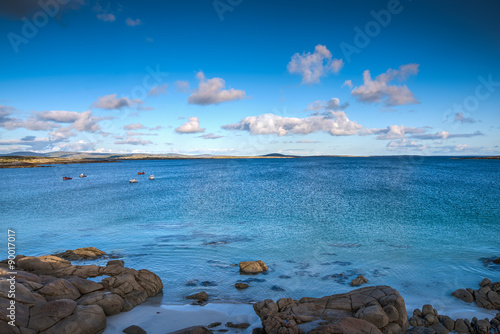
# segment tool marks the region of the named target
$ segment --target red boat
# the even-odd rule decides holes
[[[146,173],[144,172],[138,172],[138,175],[144,175]]]
[[[69,177],[63,177],[63,180],[70,180],[73,178]]]

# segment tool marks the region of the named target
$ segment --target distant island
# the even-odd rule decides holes
[[[49,165],[64,164],[106,163],[135,160],[166,160],[197,159],[289,159],[319,157],[371,157],[369,156],[331,155],[302,156],[279,154],[281,153],[273,153],[264,155],[250,156],[237,156],[215,155],[188,155],[171,153],[165,154],[145,154],[147,153],[131,154],[97,153],[73,152],[60,152],[40,153],[26,151],[28,152],[15,152],[10,154],[0,155],[0,168],[21,168],[44,167],[52,167]],[[484,157],[449,157],[452,159],[500,159],[500,156],[486,156]]]

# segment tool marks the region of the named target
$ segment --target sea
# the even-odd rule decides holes
[[[488,260],[500,256],[500,160],[471,160],[446,157],[397,156],[393,157],[312,157],[304,158],[151,160],[59,165],[42,168],[1,169],[0,204],[3,239],[7,240],[7,228],[16,231],[16,254],[35,256],[58,253],[70,249],[93,246],[105,251],[113,258],[124,260],[127,267],[150,270],[160,276],[165,286],[159,303],[180,306],[191,302],[184,297],[204,290],[209,294],[211,303],[250,303],[266,299],[318,297],[351,291],[350,281],[360,275],[366,276],[370,285],[388,285],[401,292],[409,311],[430,303],[442,314],[495,314],[454,298],[450,294],[458,288],[477,288],[482,278],[500,281],[500,266]],[[248,260],[262,260],[270,267],[267,272],[256,275],[241,275],[237,263]],[[248,289],[238,290],[233,285],[238,282],[250,284]],[[92,262],[104,266],[107,259]],[[65,182],[61,177],[73,177]],[[77,177],[84,172],[87,178]],[[136,177],[137,183],[128,182]]]

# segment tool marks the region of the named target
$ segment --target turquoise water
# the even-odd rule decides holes
[[[268,298],[322,296],[352,290],[348,283],[359,274],[366,276],[372,284],[388,284],[401,292],[410,308],[428,303],[445,312],[475,307],[448,296],[456,288],[475,287],[483,277],[500,280],[500,266],[486,266],[480,259],[500,255],[500,160],[456,160],[445,157],[381,157],[377,158],[311,158],[297,159],[133,161],[116,163],[60,165],[46,168],[0,170],[2,227],[16,229],[18,254],[41,255],[81,247],[94,246],[124,259],[127,266],[152,270],[162,278],[165,285],[163,303],[186,303],[185,296],[205,289],[213,302],[250,302]],[[235,266],[239,261],[262,259],[269,265],[271,271],[255,276],[241,276]],[[234,282],[249,280],[251,288],[241,291],[234,289]],[[134,177],[140,181],[135,185],[127,181]],[[72,176],[74,180],[62,181],[62,176]],[[151,173],[157,178],[153,181],[146,179]],[[86,173],[88,178],[78,178],[79,173]],[[137,171],[145,171],[147,175],[137,175]]]

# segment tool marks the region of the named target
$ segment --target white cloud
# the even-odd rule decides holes
[[[390,141],[386,146],[388,150],[393,151],[422,151],[427,149],[428,147],[425,145],[419,144],[418,142],[409,140],[405,138],[403,139],[394,141]]]
[[[97,15],[97,18],[102,21],[107,22],[114,22],[116,19],[115,15],[110,13],[101,13]]]
[[[159,134],[151,133],[143,133],[139,132],[127,131],[126,134],[128,137],[137,136],[156,136]]]
[[[143,129],[147,128],[142,124],[140,123],[137,123],[133,124],[129,124],[124,126],[123,129],[128,130],[136,130]]]
[[[152,141],[147,140],[143,140],[139,137],[137,138],[128,138],[124,140],[118,140],[114,142],[115,144],[122,145],[137,145],[144,146],[152,144]]]
[[[206,79],[202,71],[200,71],[196,76],[199,81],[199,85],[188,98],[188,103],[191,104],[204,105],[217,104],[230,101],[239,100],[245,98],[245,91],[241,90],[236,90],[232,88],[228,90],[225,90],[225,82],[222,78],[218,78]]]
[[[164,84],[155,86],[151,88],[147,95],[150,96],[158,96],[162,94],[167,94],[167,85],[165,82]]]
[[[198,133],[206,131],[205,130],[205,128],[200,128],[199,124],[199,120],[198,117],[189,117],[187,122],[176,128],[175,131],[176,132],[180,134]]]
[[[454,122],[465,123],[474,123],[477,122],[473,119],[469,117],[464,116],[464,114],[462,113],[456,113],[454,117]]]
[[[198,138],[209,139],[218,139],[223,137],[225,136],[216,135],[213,133],[206,133],[208,134],[204,134],[200,136],[198,136]]]
[[[340,104],[340,100],[337,98],[333,98],[328,101],[318,100],[308,105],[309,106],[305,109],[311,111],[315,111],[317,112],[321,110],[335,111],[342,110],[346,109],[349,105],[349,103],[347,102],[343,104]]]
[[[236,130],[247,131],[254,135],[277,135],[282,136],[292,134],[307,134],[315,132],[326,132],[333,136],[352,135],[356,134],[361,130],[362,126],[356,122],[350,121],[343,111],[329,111],[329,117],[321,116],[312,116],[304,118],[284,117],[273,114],[266,114],[255,116],[246,117],[236,124],[231,124],[222,126],[223,129],[230,130]]]
[[[84,151],[94,151],[96,147],[96,143],[83,141],[84,140],[80,140],[72,143],[61,143],[57,144],[57,146],[60,150],[65,151],[83,152]]]
[[[96,102],[94,102],[93,106],[103,109],[111,110],[116,109],[120,109],[126,107],[134,107],[145,102],[139,99],[130,99],[126,97],[117,98],[117,93],[114,94],[106,95],[98,98]]]
[[[91,110],[79,113],[71,111],[61,111],[44,111],[35,115],[37,118],[44,121],[51,121],[59,123],[72,123],[71,127],[77,131],[94,132],[101,130],[98,122],[102,118],[93,117]]]
[[[142,24],[142,21],[140,19],[136,19],[134,20],[130,18],[127,18],[125,22],[127,26],[131,26],[132,27],[137,26]]]
[[[293,55],[287,66],[289,73],[294,74],[298,74],[302,76],[302,83],[307,84],[320,83],[320,77],[326,76],[329,72],[338,73],[344,64],[342,59],[333,59],[331,52],[323,45],[317,45],[313,53],[310,52],[301,54],[297,53]]]
[[[414,138],[424,140],[443,140],[453,138],[468,138],[476,136],[480,136],[484,135],[481,131],[477,131],[473,133],[467,134],[450,134],[449,132],[445,131],[441,131],[434,134],[429,134],[413,135],[412,138]]]
[[[352,80],[346,80],[342,85],[342,87],[346,86],[347,87],[352,88],[353,86]]]
[[[386,106],[395,106],[400,105],[415,104],[419,103],[415,98],[413,93],[408,88],[406,85],[391,85],[390,83],[394,80],[405,81],[409,76],[418,74],[418,64],[409,64],[400,66],[399,70],[390,69],[384,73],[379,75],[373,81],[369,70],[363,71],[363,79],[364,83],[362,86],[356,87],[351,91],[352,96],[363,102],[375,103],[379,103],[383,102]]]
[[[365,135],[370,135],[374,134],[378,135],[376,139],[385,140],[400,139],[405,137],[406,134],[417,134],[426,132],[423,128],[410,127],[406,127],[403,125],[391,125],[384,128],[380,128],[366,129],[360,134]]]

